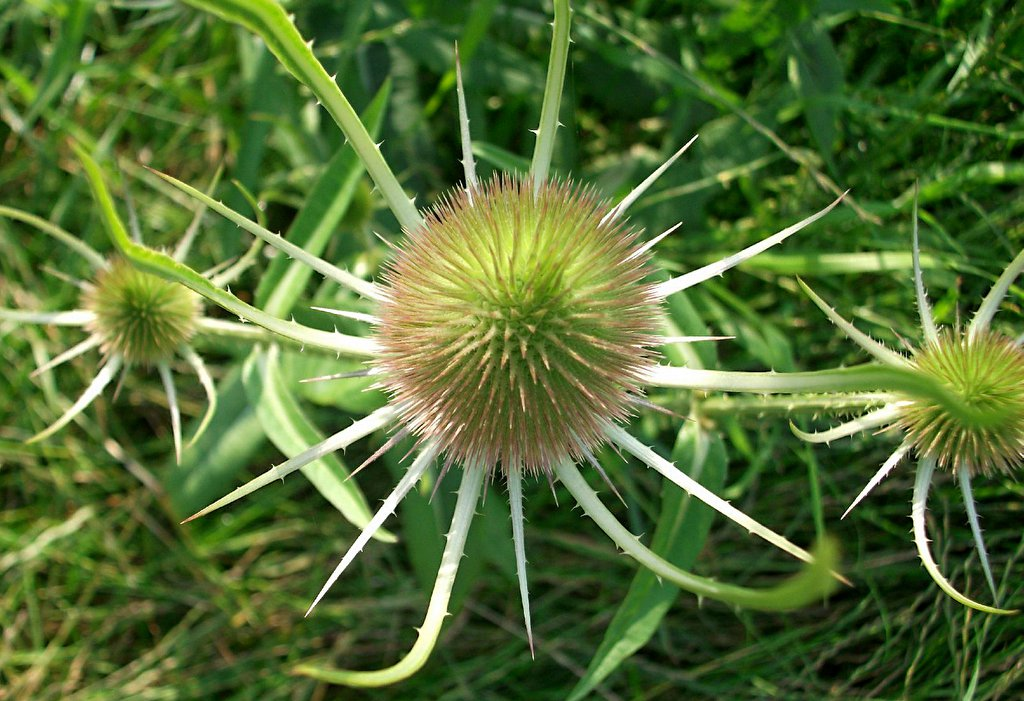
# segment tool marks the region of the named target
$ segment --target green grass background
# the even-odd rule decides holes
[[[659,246],[660,261],[671,270],[691,269],[802,218],[851,187],[849,203],[784,246],[688,296],[712,331],[737,336],[718,348],[722,368],[805,370],[864,361],[795,287],[799,274],[857,325],[893,345],[918,341],[909,258],[911,189],[919,180],[926,281],[942,325],[965,318],[1024,240],[1024,18],[1016,3],[855,1],[664,3],[578,2],[555,168],[619,198],[695,132],[701,140],[632,211],[632,221],[654,234],[682,219],[681,231]],[[426,669],[402,685],[372,692],[333,688],[289,674],[296,663],[321,658],[364,669],[392,662],[410,644],[425,605],[433,516],[407,509],[393,528],[408,546],[371,544],[313,617],[301,615],[355,532],[303,479],[292,478],[201,522],[179,527],[182,486],[215,461],[245,469],[225,476],[230,485],[282,458],[261,438],[192,455],[182,469],[172,466],[166,401],[155,373],[132,372],[116,400],[109,391],[75,424],[41,445],[22,442],[54,419],[96,371],[93,355],[31,380],[33,367],[82,338],[74,330],[0,325],[0,699],[563,699],[587,668],[636,570],[560,492],[557,506],[545,483],[527,484],[527,533],[537,659],[530,660],[513,577],[497,558],[475,558],[461,603]],[[205,186],[219,165],[260,199],[269,228],[284,230],[342,139],[327,118],[249,35],[173,2],[35,0],[0,3],[0,203],[36,213],[109,250],[66,138],[83,139],[120,164],[119,199],[134,203],[147,244],[173,245],[192,217],[182,202],[151,187],[139,163]],[[919,564],[909,534],[910,468],[898,470],[844,522],[838,517],[895,445],[891,436],[869,436],[811,448],[796,441],[781,414],[718,408],[708,425],[725,436],[730,465],[723,494],[754,516],[802,544],[826,530],[842,542],[846,574],[855,582],[824,605],[785,615],[752,613],[680,596],[648,644],[595,689],[594,699],[1014,699],[1024,695],[1024,621],[973,614],[941,595]],[[290,3],[299,26],[359,109],[388,77],[393,81],[382,150],[420,204],[431,202],[460,179],[452,46],[459,40],[481,170],[513,167],[532,151],[550,34],[548,6],[533,2],[323,1]],[[75,307],[78,290],[60,275],[86,275],[85,264],[27,227],[0,219],[0,306],[52,310]],[[1022,607],[1024,488],[1007,478],[974,483],[1003,603]],[[930,532],[944,571],[975,597],[988,600],[958,492],[946,476],[933,493]],[[769,584],[791,568],[782,556],[717,519],[695,569],[726,581]],[[373,197],[341,227],[328,256],[342,264],[372,270],[387,252],[371,232],[397,237],[394,220]],[[603,455],[629,506],[618,513],[634,532],[652,532],[661,504],[657,477]],[[249,242],[210,215],[192,262],[200,269],[244,250]],[[323,431],[337,430],[362,412],[353,396],[330,396],[308,409]],[[681,422],[658,414],[635,422],[633,431],[668,455]],[[222,380],[248,348],[221,341],[204,345],[204,355]],[[1022,290],[1015,286],[996,320],[1009,334],[1020,335]],[[359,475],[371,503],[387,494],[394,477],[383,465]],[[177,382],[187,416],[197,416],[204,405],[199,385],[183,373]],[[507,548],[507,523],[480,521],[480,549]],[[653,400],[684,414],[690,399],[681,393],[656,392]],[[266,264],[261,261],[233,290],[251,297]],[[379,436],[349,451],[352,465],[381,445]],[[225,182],[220,194],[247,213],[245,198]],[[835,420],[807,415],[806,426]]]

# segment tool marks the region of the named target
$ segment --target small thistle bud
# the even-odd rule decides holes
[[[83,306],[95,315],[87,330],[99,339],[103,353],[121,355],[128,363],[150,365],[169,360],[180,346],[188,342],[194,332],[199,310],[198,296],[181,285],[138,270],[126,262],[118,260],[100,273],[83,294]]]
[[[534,193],[533,182],[503,175],[472,191],[456,190],[427,213],[425,225],[413,232],[384,273],[386,296],[379,311],[378,340],[385,386],[395,400],[408,428],[421,439],[436,438],[457,463],[531,472],[546,471],[566,460],[580,460],[602,441],[606,426],[625,419],[653,357],[650,348],[659,325],[659,306],[652,285],[646,282],[649,256],[636,245],[637,233],[607,214],[610,209],[589,190],[569,183],[550,182]]]
[[[998,333],[986,330],[973,336],[945,331],[939,334],[937,341],[926,345],[915,354],[914,363],[920,371],[932,377],[954,392],[967,405],[979,414],[975,422],[953,415],[936,403],[916,398],[910,401],[899,422],[919,455],[934,458],[939,466],[956,471],[965,469],[973,473],[1008,473],[1019,467],[1024,459],[1024,350],[1011,339]]]

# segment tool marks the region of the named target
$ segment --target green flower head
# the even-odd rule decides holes
[[[946,387],[973,411],[970,416],[956,416],[936,402],[920,398],[908,398],[900,413],[898,424],[919,456],[933,459],[939,467],[955,471],[968,470],[975,474],[1009,473],[1020,468],[1024,455],[1024,351],[1018,343],[1002,334],[987,329],[971,335],[947,329],[940,331],[936,338],[913,353],[913,364],[921,372]]]
[[[644,281],[650,271],[649,256],[623,221],[608,218],[610,208],[589,191],[568,183],[547,183],[534,194],[529,181],[501,175],[474,191],[459,190],[428,212],[421,229],[414,231],[381,276],[388,292],[380,306],[375,338],[382,348],[378,367],[408,430],[423,440],[436,439],[457,463],[537,473],[569,460],[580,461],[602,443],[607,425],[625,420],[652,358],[662,318],[653,285]]]
[[[190,340],[195,331],[199,312],[198,295],[181,285],[141,271],[122,260],[116,260],[106,269],[101,271],[83,293],[82,306],[94,315],[86,328],[99,340],[101,352],[120,354],[128,363],[150,365],[168,361],[181,346]]]

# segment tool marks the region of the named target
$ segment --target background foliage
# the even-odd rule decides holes
[[[565,699],[590,664],[636,572],[594,528],[540,483],[527,491],[528,539],[538,656],[531,662],[507,558],[508,524],[492,498],[461,579],[461,604],[427,669],[402,686],[370,693],[331,689],[288,674],[296,662],[327,656],[367,668],[394,659],[412,638],[442,530],[433,524],[449,500],[407,502],[394,529],[402,545],[372,545],[314,617],[301,615],[354,532],[305,480],[289,479],[212,518],[179,528],[182,512],[281,457],[264,436],[236,364],[249,348],[233,341],[203,349],[222,381],[222,421],[180,468],[171,464],[165,400],[156,374],[132,373],[117,398],[106,395],[75,425],[42,444],[24,445],[83,387],[93,367],[87,358],[31,380],[33,367],[76,340],[58,329],[0,326],[0,699],[319,699],[324,698]],[[717,349],[723,368],[802,370],[863,360],[795,288],[798,274],[862,327],[890,344],[917,340],[909,255],[911,191],[920,180],[926,278],[940,324],[956,324],[1023,244],[1024,20],[1016,3],[856,1],[666,3],[578,2],[557,169],[620,197],[696,131],[700,142],[633,211],[632,221],[655,233],[682,219],[685,227],[658,248],[665,266],[683,271],[816,211],[838,190],[853,188],[850,203],[785,247],[695,292],[688,300],[712,330],[737,337]],[[203,185],[223,163],[222,197],[249,212],[233,178],[258,197],[269,229],[285,229],[342,141],[334,127],[252,37],[170,1],[33,0],[0,4],[0,203],[35,212],[109,251],[66,139],[73,135],[120,159],[122,201],[131,198],[149,244],[173,244],[192,216],[174,197],[151,187],[141,163]],[[705,405],[729,469],[721,493],[799,543],[826,530],[840,537],[854,584],[823,606],[788,615],[748,613],[679,596],[649,643],[596,687],[596,698],[1018,698],[1024,691],[1024,622],[969,613],[940,594],[919,565],[909,537],[909,476],[898,472],[844,522],[837,518],[892,447],[884,435],[813,449],[796,441],[779,414],[742,412],[712,401]],[[389,78],[392,92],[382,127],[385,154],[422,205],[459,180],[453,45],[459,40],[475,141],[483,168],[517,168],[531,149],[549,43],[549,8],[533,2],[292,2],[300,28],[360,110]],[[85,275],[85,266],[26,227],[0,219],[0,307],[72,309],[78,291],[59,275]],[[992,478],[975,484],[995,571],[1010,603],[1020,607],[1023,487]],[[716,519],[695,567],[725,580],[768,581],[789,563]],[[364,186],[329,249],[329,258],[360,271],[374,270],[387,251],[371,232],[396,237],[396,224]],[[935,546],[945,570],[979,596],[985,591],[956,488],[944,482],[933,497]],[[629,506],[620,513],[634,531],[651,533],[665,503],[658,478],[602,455]],[[374,398],[319,388],[308,392],[303,410],[326,432],[346,424]],[[209,217],[195,265],[204,267],[245,250],[238,231]],[[668,455],[680,421],[656,414],[634,424],[637,432]],[[386,494],[393,476],[380,466],[359,476],[370,502]],[[1015,288],[998,319],[1014,336],[1021,333],[1021,289]],[[178,381],[188,416],[203,407],[198,384]],[[292,354],[288,377],[306,376],[321,361]],[[234,291],[253,296],[267,262],[259,263]],[[683,414],[689,398],[665,391],[652,399]],[[354,465],[380,445],[376,438],[345,457]],[[297,316],[320,291],[311,284]]]

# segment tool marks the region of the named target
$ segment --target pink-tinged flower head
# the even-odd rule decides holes
[[[383,351],[378,365],[408,429],[422,440],[437,439],[455,463],[538,473],[568,460],[578,461],[604,441],[607,425],[626,419],[632,399],[640,394],[645,369],[652,366],[660,321],[659,302],[648,279],[650,255],[637,244],[637,234],[623,220],[607,217],[610,207],[588,189],[564,182],[549,182],[534,194],[532,182],[502,175],[473,191],[456,190],[428,212],[422,227],[412,232],[385,272],[386,294],[380,309],[377,340]]]

